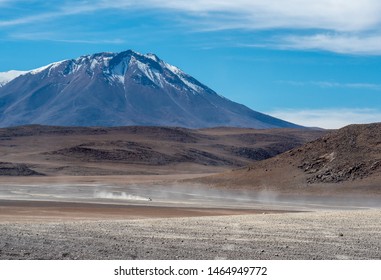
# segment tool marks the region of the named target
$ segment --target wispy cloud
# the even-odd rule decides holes
[[[278,28],[323,29],[341,31],[354,31],[365,30],[376,27],[381,21],[381,3],[377,0],[321,0],[306,4],[305,0],[288,0],[286,4],[283,0],[244,0],[226,1],[204,0],[149,0],[138,2],[130,0],[100,0],[96,1],[65,1],[55,11],[28,16],[6,21],[0,21],[0,25],[24,24],[38,19],[42,20],[53,17],[85,13],[108,9],[157,8],[180,11],[191,14],[201,19],[206,18],[210,25],[215,17],[220,28],[233,28],[259,29]],[[218,15],[229,15],[229,21],[219,21]]]
[[[83,2],[77,1],[70,1],[66,2],[63,2],[63,4],[59,5],[53,10],[46,11],[42,12],[35,12],[35,10],[30,11],[31,14],[24,15],[20,17],[17,17],[12,19],[0,20],[0,27],[8,27],[22,25],[30,24],[34,24],[40,22],[49,21],[53,21],[63,17],[83,14],[93,12],[100,10],[103,6],[96,1],[92,4],[87,1]]]
[[[228,14],[236,22],[236,26],[243,28],[255,29],[282,28],[297,28],[304,29],[308,28],[333,30],[340,31],[357,31],[372,28],[378,25],[381,21],[381,3],[376,0],[330,0],[310,1],[307,5],[305,0],[272,0],[265,1],[259,0],[245,0],[225,1],[205,0],[181,1],[175,0],[159,1],[144,1],[148,5],[153,5],[164,8],[179,10],[192,13],[201,17],[209,17],[218,14]],[[232,22],[218,22],[219,26],[230,28]]]
[[[272,47],[276,48],[285,49],[308,50],[321,50],[345,54],[370,55],[381,55],[381,34],[374,34],[370,35],[364,34],[336,33],[334,34],[318,34],[303,36],[290,35],[277,38]]]
[[[5,5],[16,2],[17,1],[7,0],[0,0],[0,6],[3,5]]]
[[[285,1],[281,0],[243,0],[227,1],[205,0],[148,0],[144,1],[122,0],[106,0],[80,1],[68,0],[59,5],[51,5],[50,10],[43,12],[32,11],[24,16],[9,18],[0,20],[0,28],[54,21],[63,17],[86,14],[110,10],[120,13],[124,11],[138,10],[143,11],[150,10],[180,13],[181,16],[171,18],[174,22],[178,20],[188,25],[189,29],[200,32],[233,29],[239,29],[248,32],[255,30],[275,30],[279,35],[271,38],[271,42],[260,41],[253,44],[246,44],[246,47],[287,49],[296,50],[323,50],[337,53],[352,54],[381,55],[381,35],[374,30],[380,30],[381,24],[381,0],[322,0],[318,1],[292,0]],[[302,31],[306,35],[294,35]],[[0,4],[10,1],[0,0]]]
[[[126,43],[125,42],[125,40],[121,39],[109,39],[111,40],[103,39],[86,40],[74,39],[56,39],[53,41],[59,42],[70,43],[89,44],[106,44],[108,45],[113,44],[117,45]]]
[[[307,109],[303,110],[297,109],[287,109],[277,110],[267,113],[273,116],[292,122],[306,126],[311,127],[319,127],[329,129],[333,129],[340,128],[347,125],[352,124],[360,124],[377,122],[381,122],[381,110],[371,109],[342,108],[338,109],[332,108],[334,109],[318,109],[320,110],[312,109]]]
[[[368,90],[381,91],[381,84],[369,83],[343,83],[327,81],[277,81],[278,83],[301,87],[308,86],[314,86],[322,88],[340,88],[359,89],[364,89]]]
[[[290,28],[305,29],[322,29],[340,31],[355,31],[368,30],[377,27],[381,22],[381,2],[377,0],[324,0],[316,1],[306,4],[305,0],[288,0],[286,4],[283,0],[244,0],[226,1],[204,0],[148,0],[139,2],[131,0],[99,0],[95,1],[66,1],[53,12],[43,13],[30,17],[23,17],[6,22],[4,24],[20,24],[39,19],[43,20],[55,16],[62,16],[85,13],[101,10],[112,9],[131,9],[135,8],[173,10],[183,12],[198,18],[198,22],[204,20],[210,25],[214,25],[220,29],[242,28],[247,29]]]
[[[70,38],[66,38],[67,34],[60,34],[56,32],[55,33],[51,32],[38,32],[34,33],[15,33],[10,36],[10,38],[15,39],[20,39],[32,41],[45,41],[60,42],[69,43],[92,44],[124,44],[125,40],[121,39],[121,38],[107,39],[102,38],[102,36],[95,36],[98,35],[94,33],[90,34],[82,34],[82,37],[87,39]],[[99,38],[91,39],[94,37],[98,37]]]

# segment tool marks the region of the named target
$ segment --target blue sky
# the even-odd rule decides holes
[[[76,1],[72,0],[46,1],[0,0],[0,71],[17,70],[29,70],[54,62],[96,52],[109,51],[117,52],[130,49],[143,53],[154,53],[169,63],[177,66],[223,96],[257,110],[304,125],[337,128],[351,123],[381,122],[381,0],[322,0],[318,1],[298,0],[237,0],[233,1],[199,0],[186,1],[178,0],[149,0],[145,1],[113,0]]]

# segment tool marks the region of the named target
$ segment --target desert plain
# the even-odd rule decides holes
[[[373,157],[359,150],[364,149],[362,141],[374,129],[378,131],[378,127],[355,128],[355,132],[330,132],[319,130],[259,130],[224,128],[204,130],[189,130],[173,128],[90,128],[21,127],[0,130],[1,159],[0,172],[0,259],[381,259],[381,218],[379,158],[379,141],[366,149]],[[330,142],[345,143],[346,133],[354,144],[350,150],[352,155],[365,155],[366,159],[348,157],[346,150]]]

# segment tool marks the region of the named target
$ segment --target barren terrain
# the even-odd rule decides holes
[[[118,220],[78,221],[43,222],[35,221],[12,223],[0,223],[1,244],[0,259],[381,259],[381,237],[380,210],[346,211],[323,211],[307,213],[269,214],[230,216]]]
[[[55,176],[142,175],[212,173],[225,171],[234,168],[245,166],[253,162],[271,157],[324,135],[326,131],[302,129],[282,129],[264,130],[233,128],[220,128],[195,130],[180,128],[158,127],[117,127],[113,128],[53,127],[35,125],[0,129],[0,176],[14,175],[27,176],[40,175]]]
[[[0,202],[0,259],[380,259],[381,213],[377,199],[349,201],[345,199],[309,196],[294,198],[263,192],[255,192],[208,188],[200,185],[180,185],[172,180],[162,181],[138,180],[131,178],[126,185],[101,183],[61,184],[54,183],[28,184],[2,184],[0,191],[2,198]]]
[[[127,128],[61,128],[34,126],[0,129],[0,236],[0,259],[381,259],[381,212],[380,208],[381,194],[379,167],[379,130],[377,125],[352,127],[326,135],[325,131],[303,130],[262,130],[223,128],[200,130],[189,130],[178,128],[131,127]],[[321,134],[326,136],[315,141]]]

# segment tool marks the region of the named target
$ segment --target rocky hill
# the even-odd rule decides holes
[[[363,125],[350,125],[339,130],[333,131],[318,139],[266,160],[254,163],[248,167],[201,179],[200,182],[232,188],[248,188],[260,191],[265,190],[295,194],[317,192],[325,193],[333,191],[345,192],[351,188],[361,191],[361,190],[381,192],[381,122]]]

